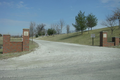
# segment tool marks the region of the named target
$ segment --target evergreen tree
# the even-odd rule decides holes
[[[97,17],[96,19],[95,15],[93,15],[92,13],[87,16],[87,20],[88,32],[89,34],[89,29],[90,27],[92,31],[92,27],[96,26],[97,24]]]
[[[81,31],[82,35],[83,33],[83,32],[87,27],[86,22],[86,18],[84,14],[85,14],[85,12],[81,12],[81,11],[77,14],[79,15],[75,17],[76,22],[74,23],[76,24],[72,24],[76,29],[76,31]]]

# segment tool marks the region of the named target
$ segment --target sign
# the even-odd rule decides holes
[[[95,38],[95,34],[91,34],[91,38]]]
[[[28,31],[24,31],[24,36],[28,36]]]
[[[107,38],[107,34],[103,34],[103,38]]]

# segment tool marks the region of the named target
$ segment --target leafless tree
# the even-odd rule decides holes
[[[109,27],[111,30],[111,34],[113,34],[113,32],[115,29],[114,25],[115,27],[116,25],[116,19],[112,16],[108,15],[107,17],[106,15],[106,21],[102,22],[102,25]]]
[[[37,25],[36,30],[38,31],[36,31],[38,35],[43,35],[41,34],[45,33],[45,28],[44,28],[46,25],[42,23],[42,24]]]
[[[47,36],[47,30],[45,28],[45,36]]]
[[[115,19],[118,19],[119,21],[119,30],[120,28],[120,8],[118,8],[113,11],[114,15],[113,15]]]
[[[64,20],[61,19],[59,23],[61,28],[61,32],[62,34],[62,30],[65,24]]]
[[[35,22],[31,22],[30,25],[30,30],[29,28],[30,32],[30,37],[32,37],[32,42],[33,44],[33,39],[35,27],[36,23]]]
[[[56,24],[56,33],[59,34],[60,34],[61,30],[62,29],[60,29],[58,24]]]
[[[70,31],[70,26],[68,24],[66,27],[67,31],[67,35]]]

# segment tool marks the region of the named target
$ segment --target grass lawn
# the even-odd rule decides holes
[[[0,59],[6,59],[14,57],[16,57],[32,52],[30,51],[34,51],[34,49],[38,47],[38,44],[34,42],[33,41],[33,44],[31,40],[29,43],[29,51],[25,51],[21,52],[10,53],[2,54],[3,53],[3,49],[0,49]],[[20,38],[11,38],[10,42],[11,41],[13,41],[18,42],[23,40]],[[0,46],[3,45],[3,39],[4,38],[0,37]]]
[[[104,28],[100,29],[92,30],[89,31],[89,35],[87,31],[82,34],[80,33],[75,33],[77,32],[73,33],[69,33],[68,35],[66,34],[55,35],[54,37],[52,36],[48,36],[40,38],[38,39],[51,41],[63,42],[72,43],[79,44],[88,45],[92,45],[92,41],[91,34],[95,34],[94,44],[95,46],[99,46],[100,44],[100,32],[103,31],[107,31],[108,35],[108,42],[112,41],[112,37],[120,37],[120,29],[117,29],[120,27],[116,26],[114,31],[112,35],[111,36],[111,32],[110,28]],[[115,48],[118,47],[116,48],[120,48],[120,46],[115,46]]]

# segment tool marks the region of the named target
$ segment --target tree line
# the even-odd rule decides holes
[[[82,35],[84,33],[82,32],[88,28],[88,32],[89,34],[89,29],[90,27],[92,31],[92,28],[96,26],[98,21],[97,17],[94,17],[96,16],[91,13],[87,15],[89,16],[85,16],[85,12],[80,11],[76,17],[75,15],[75,24],[71,24],[74,26],[76,30],[76,32],[80,31]],[[119,23],[119,30],[120,28],[120,8],[117,8],[112,11],[113,12],[112,15],[108,15],[106,16],[106,20],[101,23],[101,24],[110,28],[111,32],[111,34],[113,34],[113,30],[114,31],[116,27],[114,26],[117,26],[117,20]]]
[[[36,36],[36,37],[44,35],[52,35],[54,36],[56,34],[62,34],[62,30],[66,28],[67,34],[70,33],[70,26],[68,25],[67,24],[65,28],[64,25],[65,27],[65,23],[63,19],[62,19],[57,23],[51,24],[49,29],[46,30],[45,27],[46,25],[42,23],[43,24],[38,24],[37,26],[35,22],[31,22],[30,25],[30,37],[34,38],[33,37],[35,34]],[[76,31],[77,32],[81,32],[82,35],[85,29],[86,30],[88,27],[88,33],[89,35],[89,31],[90,27],[91,29],[97,25],[98,21],[97,17],[91,13],[86,16],[85,17],[85,12],[80,11],[76,17],[75,15],[75,24],[72,24],[74,27]],[[119,29],[120,27],[120,9],[118,8],[117,8],[113,11],[113,15],[108,15],[107,14],[106,19],[103,23],[102,21],[102,25],[109,27],[111,31],[111,33],[112,35],[115,28],[114,25],[115,27],[116,23],[117,19],[119,22]]]
[[[76,17],[75,18],[75,24],[71,24],[75,27],[77,33],[79,31],[80,31],[82,35],[84,33],[82,32],[88,28],[88,34],[89,32],[89,28],[91,28],[91,31],[93,27],[97,25],[97,21],[99,20],[95,17],[96,16],[91,13],[87,16],[85,16],[85,12],[80,11]]]
[[[46,24],[42,24],[44,23],[36,25],[36,23],[35,22],[31,22],[30,25],[30,29],[29,27],[30,33],[30,37],[35,36],[33,35],[40,36],[45,35],[49,35],[62,34],[62,31],[65,25],[64,19],[63,21],[62,19],[57,23],[51,24],[49,29],[46,30],[45,28]],[[70,30],[70,26],[68,24],[66,27],[67,33],[71,32],[68,30]]]
[[[46,30],[45,27],[46,25],[42,23],[42,24],[37,25],[37,27],[34,26],[36,26],[35,22],[31,22],[30,25],[30,37],[34,38],[33,37],[35,34],[36,36],[37,37],[43,35],[53,35],[54,36],[56,34],[62,34],[62,29],[64,28],[65,29],[66,28],[67,35],[69,32],[70,34],[70,26],[68,25],[67,24],[65,28],[64,26],[65,26],[65,23],[63,19],[62,19],[57,23],[51,24],[50,28]],[[97,24],[97,18],[92,13],[87,16],[83,15],[86,13],[81,11],[77,14],[79,15],[75,17],[76,23],[75,24],[71,24],[75,27],[76,32],[81,31],[82,34],[85,29],[86,31],[86,28],[88,28],[88,32],[89,32],[89,28],[91,28],[92,31],[92,27],[96,26]]]

